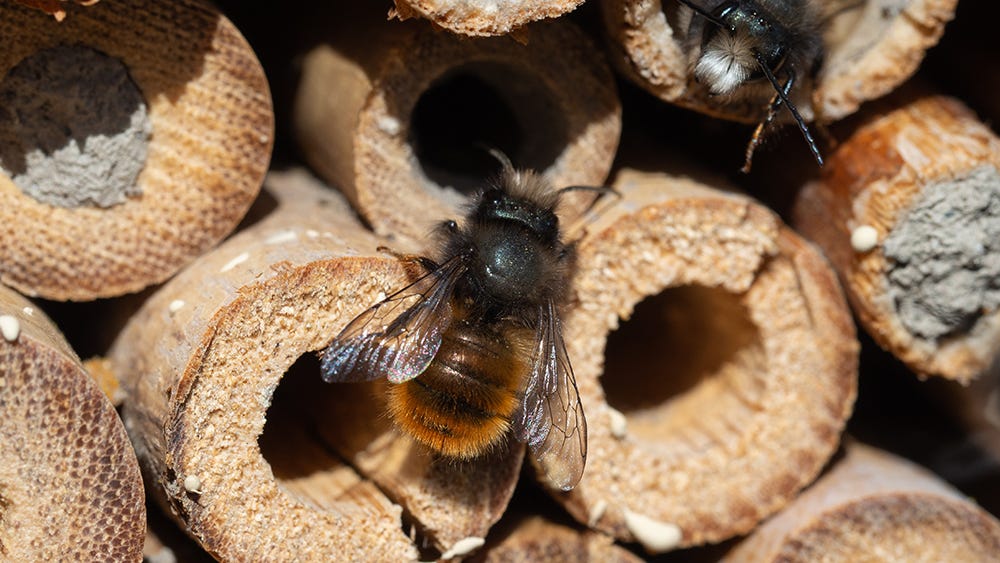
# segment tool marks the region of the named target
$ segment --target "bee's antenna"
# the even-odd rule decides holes
[[[777,79],[764,61],[760,53],[754,50],[753,54],[760,68],[765,76],[771,84],[782,101],[792,114],[797,125],[806,141],[811,152],[818,165],[822,167],[824,163],[823,159],[816,144],[803,119],[795,106],[789,99]],[[686,0],[679,0],[683,2]]]
[[[490,155],[500,162],[502,166],[505,171],[513,171],[514,169],[513,165],[511,161],[507,155],[498,149],[491,147],[483,147],[486,148]]]
[[[728,25],[714,15],[689,0],[678,0],[678,1],[691,9],[702,17],[720,27],[725,29],[729,29]]]

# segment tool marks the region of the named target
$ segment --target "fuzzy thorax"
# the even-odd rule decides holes
[[[733,34],[721,32],[715,34],[706,44],[694,70],[694,74],[702,83],[706,84],[712,94],[719,95],[730,94],[745,82],[753,73],[757,64],[753,52],[753,40],[745,31],[739,30]]]

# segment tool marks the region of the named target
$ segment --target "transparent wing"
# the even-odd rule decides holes
[[[350,382],[369,381],[385,376],[391,383],[402,383],[422,373],[434,358],[440,346],[443,334],[452,319],[450,299],[456,283],[467,267],[462,256],[455,256],[406,287],[366,310],[347,325],[321,355],[321,375],[325,382]]]
[[[579,482],[584,469],[587,452],[587,427],[574,376],[562,336],[561,321],[551,301],[539,308],[537,335],[532,369],[524,392],[523,403],[511,422],[517,438],[527,443],[532,455],[552,485],[562,490],[570,490]]]

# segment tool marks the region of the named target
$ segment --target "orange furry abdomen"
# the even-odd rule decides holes
[[[465,459],[480,456],[504,440],[509,430],[509,421],[518,404],[522,385],[530,367],[525,354],[532,332],[519,328],[504,332],[494,325],[476,325],[456,318],[443,335],[439,351],[427,369],[419,376],[401,384],[389,386],[388,409],[391,417],[398,427],[417,441],[446,456]]]

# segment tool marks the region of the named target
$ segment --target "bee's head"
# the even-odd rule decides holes
[[[478,224],[501,223],[508,223],[521,228],[540,242],[546,245],[550,245],[556,242],[559,236],[559,225],[557,216],[552,208],[542,206],[529,199],[515,196],[499,188],[491,188],[484,193],[475,211],[474,219]]]
[[[711,16],[710,21],[714,24],[706,27],[702,40],[702,51],[694,70],[695,76],[709,87],[712,93],[718,95],[730,94],[744,83],[765,78],[760,65],[764,64],[773,74],[778,72],[785,63],[789,42],[789,31],[766,14],[743,2],[725,2]]]

